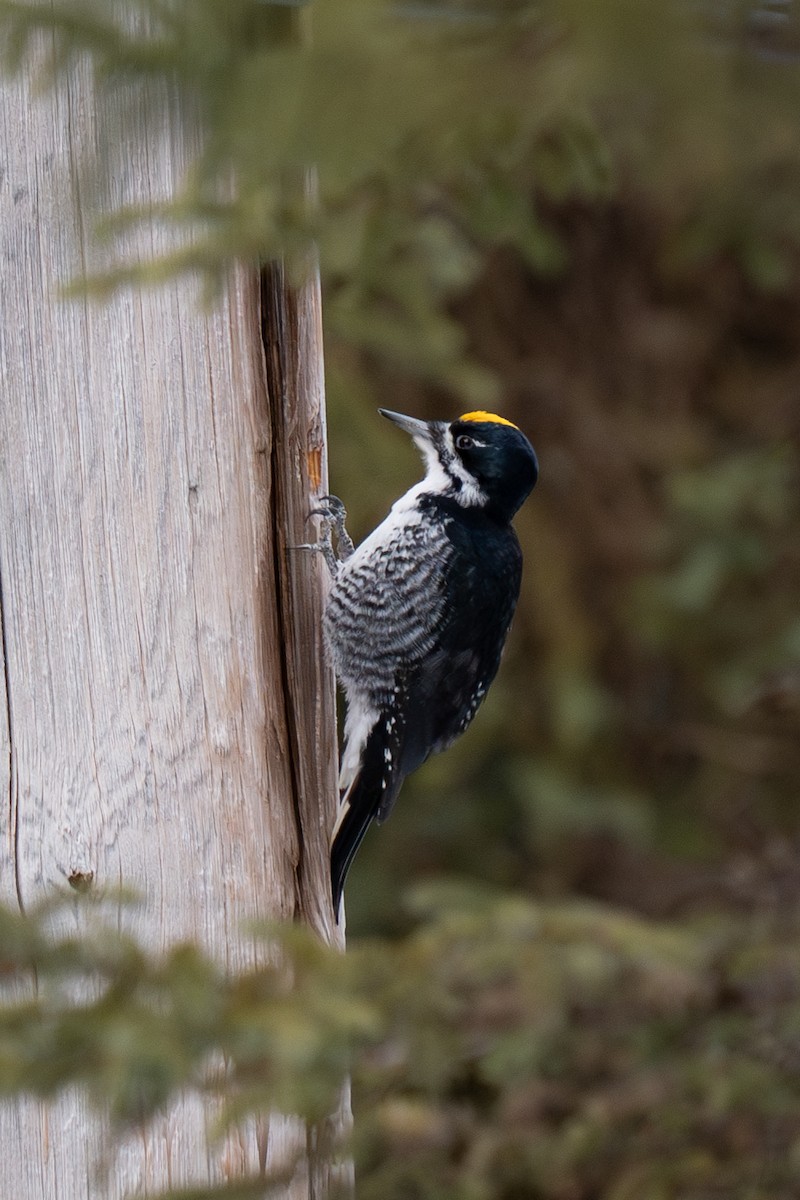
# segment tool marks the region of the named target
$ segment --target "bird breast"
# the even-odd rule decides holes
[[[332,664],[349,698],[355,691],[365,697],[371,705],[381,706],[391,694],[399,673],[411,669],[435,648],[445,600],[443,564],[448,544],[445,530],[432,527],[414,507],[396,512],[397,506],[342,565],[331,587],[324,620],[325,638]]]

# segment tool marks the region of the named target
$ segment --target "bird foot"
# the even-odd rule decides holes
[[[297,547],[297,549],[312,550],[321,553],[332,576],[337,575],[340,565],[354,552],[354,544],[345,527],[346,517],[346,508],[338,497],[327,495],[320,498],[319,506],[311,510],[308,517],[317,516],[321,518],[320,529],[320,537],[318,542]],[[334,550],[333,537],[334,531],[336,535],[336,547]]]

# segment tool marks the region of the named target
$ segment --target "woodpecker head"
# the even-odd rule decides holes
[[[468,413],[449,424],[437,421],[427,422],[382,409],[380,413],[408,432],[423,455],[427,468],[425,483],[427,491],[447,494],[466,507],[482,507],[501,519],[510,520],[534,487],[538,477],[538,462],[532,445],[518,427],[501,417],[483,411]]]

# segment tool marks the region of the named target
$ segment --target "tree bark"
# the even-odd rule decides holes
[[[0,274],[0,604],[3,670],[0,687],[0,883],[3,899],[25,907],[55,888],[134,889],[143,900],[136,908],[119,907],[119,920],[152,949],[193,938],[233,971],[253,960],[257,950],[242,926],[251,917],[302,918],[328,939],[339,939],[329,900],[328,841],[336,806],[334,684],[321,654],[320,621],[326,580],[320,557],[290,550],[314,534],[306,521],[313,489],[326,490],[325,429],[319,294],[316,278],[294,292],[273,269],[263,287],[255,268],[236,267],[212,311],[201,311],[193,283],[182,279],[151,291],[126,290],[105,303],[59,299],[59,288],[97,259],[85,222],[86,188],[100,186],[92,149],[100,137],[90,81],[80,72],[37,100],[24,80],[0,89],[0,205],[3,270]],[[167,1187],[225,1180],[281,1162],[308,1145],[287,1196],[319,1195],[329,1175],[325,1137],[280,1117],[210,1147],[205,1133],[214,1115],[189,1096],[145,1131],[112,1146],[106,1125],[76,1092],[47,1105],[23,1100],[0,1108],[0,1140],[5,1194],[38,1200],[154,1195]],[[166,95],[145,104],[107,182],[107,202],[149,204],[169,194],[191,153],[191,135]],[[154,230],[147,253],[169,249],[168,234]]]

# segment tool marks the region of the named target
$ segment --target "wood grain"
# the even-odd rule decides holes
[[[167,95],[142,101],[139,116],[105,111],[99,126],[91,82],[79,71],[53,93],[36,99],[24,80],[0,88],[0,377],[0,559],[4,668],[0,693],[0,888],[4,900],[27,905],[54,888],[89,882],[98,892],[132,886],[143,900],[135,910],[120,906],[118,920],[154,949],[192,937],[234,971],[257,953],[241,926],[252,916],[308,918],[324,936],[337,937],[328,900],[327,853],[336,800],[333,686],[320,654],[319,623],[326,576],[317,556],[292,554],[286,547],[308,539],[309,470],[325,485],[325,447],[318,286],[314,277],[291,297],[287,382],[279,396],[267,386],[260,282],[255,269],[237,267],[214,308],[203,312],[193,282],[181,280],[150,291],[125,290],[106,303],[59,298],[60,287],[84,268],[103,264],[85,223],[90,192],[110,204],[151,202],[171,192],[191,154],[191,134]],[[245,1129],[210,1149],[205,1131],[213,1115],[190,1097],[145,1132],[112,1146],[106,1127],[75,1094],[45,1106],[26,1101],[0,1107],[0,1145],[6,1194],[41,1200],[153,1195],[165,1187],[225,1179],[293,1155],[308,1137],[296,1121],[275,1117],[265,1129]],[[94,148],[108,128],[131,129],[112,170],[100,170]],[[299,1199],[328,1176],[312,1154],[286,1194]],[[169,250],[169,232],[155,229],[128,253]]]

